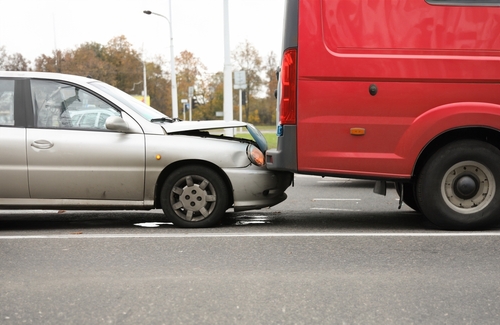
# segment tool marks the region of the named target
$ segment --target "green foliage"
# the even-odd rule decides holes
[[[258,126],[257,128],[262,132],[267,142],[269,150],[270,149],[277,148],[277,137],[276,132],[271,131],[267,131],[269,129],[266,127]],[[251,135],[246,132],[242,132],[244,133],[237,133],[235,137],[247,139],[252,139]],[[265,130],[267,130],[266,131],[262,131]]]

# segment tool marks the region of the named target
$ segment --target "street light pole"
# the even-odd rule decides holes
[[[146,104],[148,104],[147,99],[147,82],[146,67],[146,63],[143,57],[143,102]]]
[[[171,82],[172,104],[172,118],[178,118],[178,104],[176,76],[175,67],[175,61],[173,43],[172,19],[171,1],[169,3],[170,19],[160,14],[148,10],[142,11],[146,14],[149,15],[153,14],[164,18],[168,21],[169,25],[170,33],[170,46],[171,68]]]
[[[223,104],[224,120],[227,121],[233,121],[233,113],[232,90],[232,74],[231,72],[232,68],[230,58],[229,25],[229,19],[228,0],[224,0],[223,4],[224,22],[224,88]],[[230,128],[225,130],[225,136],[234,136],[234,130]]]

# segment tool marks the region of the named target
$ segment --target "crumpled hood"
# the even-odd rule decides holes
[[[229,128],[246,127],[248,123],[236,121],[212,120],[206,121],[178,121],[170,123],[163,123],[161,124],[167,133],[185,132],[186,131],[203,130],[216,129]]]
[[[244,122],[235,121],[213,120],[205,120],[203,121],[187,121],[165,122],[160,124],[168,134],[172,134],[189,131],[206,130],[216,129],[233,128],[245,127],[251,135],[259,148],[264,154],[268,148],[266,139],[262,134],[253,124]]]

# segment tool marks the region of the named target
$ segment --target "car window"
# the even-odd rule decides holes
[[[52,81],[42,80],[31,80],[31,86],[32,96],[36,126],[40,128],[76,128],[106,130],[105,123],[106,118],[110,116],[121,116],[120,112],[101,99],[86,91],[75,86]]]
[[[164,114],[140,101],[134,98],[130,95],[112,86],[102,82],[97,81],[92,83],[95,87],[105,92],[128,107],[141,116],[149,121],[154,119],[169,118]]]
[[[0,80],[0,126],[13,126],[15,121],[14,118],[14,80]]]

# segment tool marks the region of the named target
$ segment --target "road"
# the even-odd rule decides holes
[[[5,324],[497,324],[500,317],[500,228],[482,232],[450,232],[437,230],[419,214],[406,207],[397,210],[397,195],[391,188],[385,198],[372,193],[372,182],[366,181],[297,176],[288,201],[272,208],[242,213],[231,213],[219,228],[182,230],[164,222],[161,212],[4,211],[0,213],[0,323]]]

